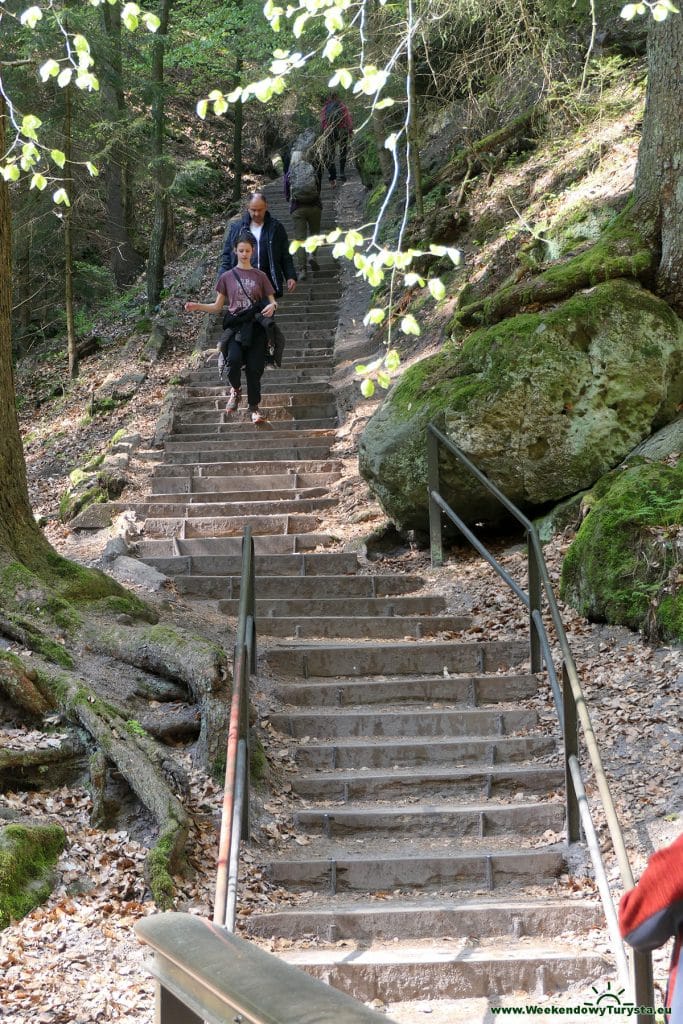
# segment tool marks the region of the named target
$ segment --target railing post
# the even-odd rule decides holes
[[[564,749],[565,771],[566,807],[567,839],[568,843],[580,841],[580,815],[579,804],[573,781],[568,759],[573,755],[579,760],[579,743],[578,722],[576,704],[570,683],[565,660],[562,664],[562,683],[564,722]]]
[[[541,576],[536,549],[531,533],[527,531],[528,573],[529,620],[530,664],[532,673],[540,672],[542,668],[542,660],[541,639],[534,621],[534,612],[541,614],[541,603],[542,595]]]
[[[430,541],[431,563],[435,568],[444,564],[441,509],[432,497],[433,492],[440,494],[438,439],[428,427],[427,432],[427,466],[429,510]]]
[[[654,1007],[655,1003],[652,960],[652,953],[630,950],[631,964],[631,974],[633,981],[633,999],[636,1006],[649,1007]],[[638,1014],[637,1018],[638,1024],[651,1024],[654,1019],[651,1015]]]

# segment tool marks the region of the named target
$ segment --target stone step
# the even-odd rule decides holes
[[[135,542],[135,554],[144,561],[150,558],[196,557],[239,556],[241,565],[242,536],[229,536],[190,538],[180,538],[175,536],[162,538],[145,538]],[[331,547],[338,543],[335,539],[324,533],[302,533],[294,534],[254,535],[254,547],[256,556],[292,555],[300,558],[303,554],[316,552],[320,548]]]
[[[295,375],[280,370],[277,377],[269,375],[264,379],[263,390],[269,395],[277,394],[290,399],[290,404],[312,394],[323,395],[327,397],[334,396],[334,392],[329,383],[327,375],[317,374],[316,379],[294,380]],[[189,405],[198,405],[198,399],[214,398],[219,390],[227,390],[229,383],[225,376],[221,379],[217,377],[217,366],[212,370],[202,371],[205,377],[201,378],[196,376],[186,382],[177,407],[180,411]]]
[[[469,620],[445,616],[375,616],[359,617],[343,616],[319,617],[306,615],[290,617],[263,616],[257,619],[257,630],[270,636],[310,639],[328,638],[333,639],[393,639],[420,638],[455,632],[471,624]],[[221,603],[221,611],[225,611],[225,604]],[[236,617],[236,610],[231,613]]]
[[[245,480],[245,486],[254,486],[256,482],[252,480],[246,481],[246,478],[258,478],[262,473],[267,476],[275,476],[304,474],[333,473],[341,476],[342,462],[335,458],[319,460],[306,458],[301,460],[297,459],[284,460],[242,461],[237,468],[234,462],[213,460],[205,463],[192,462],[160,465],[155,467],[152,474],[152,480],[160,477],[193,480],[222,476],[234,480]]]
[[[351,575],[356,571],[358,563],[357,556],[351,553],[336,552],[330,553],[255,555],[255,572],[257,576],[266,574],[288,576],[321,576],[347,574]],[[144,561],[168,576],[238,576],[242,571],[242,554],[226,555],[207,555],[146,557]],[[269,610],[278,600],[261,603],[259,598],[257,608],[266,610],[261,613],[270,614]]]
[[[455,709],[428,708],[392,709],[372,711],[365,709],[321,709],[317,711],[294,711],[270,714],[268,719],[273,727],[292,737],[314,737],[318,739],[333,737],[338,741],[351,738],[374,739],[393,737],[461,737],[465,736],[484,737],[491,742],[496,738],[535,728],[537,724],[537,715],[534,709],[514,707],[501,710],[496,708],[486,709],[459,708]]]
[[[235,491],[223,491],[217,488],[208,488],[193,494],[176,490],[168,493],[153,493],[147,496],[149,506],[178,504],[193,505],[228,505],[241,504],[249,506],[265,503],[276,503],[275,511],[283,511],[281,502],[301,504],[301,511],[307,511],[306,503],[320,498],[333,503],[337,500],[329,498],[329,487],[316,487],[301,489],[286,488],[281,490]],[[253,511],[260,512],[264,510],[254,507]]]
[[[261,410],[268,414],[268,420],[258,425],[252,423],[250,414],[246,408],[234,414],[223,413],[217,414],[218,418],[215,424],[199,424],[192,428],[182,424],[173,426],[168,439],[176,443],[181,442],[195,446],[218,441],[238,441],[242,443],[254,444],[266,433],[273,440],[294,437],[302,438],[307,436],[322,437],[334,433],[338,422],[336,412],[319,416],[321,409],[310,407],[311,417],[303,416],[294,418],[285,410]]]
[[[154,476],[151,481],[151,494],[148,500],[154,500],[157,495],[223,493],[242,494],[246,500],[252,495],[259,495],[271,491],[302,493],[312,489],[326,489],[341,478],[341,473],[307,473],[301,474],[292,472],[278,474],[242,476],[218,475],[172,477]]]
[[[287,369],[283,366],[267,372],[264,385],[276,392],[296,393],[303,388],[325,385],[329,383],[329,374],[318,368],[297,368]],[[227,382],[227,377],[218,378],[218,370],[217,357],[213,355],[203,368],[181,374],[181,383],[192,393],[192,389],[200,389],[213,390],[219,386],[225,386]]]
[[[304,851],[295,859],[272,859],[263,865],[264,874],[268,880],[293,892],[316,889],[331,893],[355,892],[364,893],[410,889],[426,892],[446,888],[450,891],[461,889],[482,889],[490,891],[503,886],[553,883],[566,868],[564,847],[509,851],[492,848],[486,852],[444,852],[424,850],[419,852],[389,855],[378,845],[366,853],[346,854],[340,847],[338,856],[319,858],[307,856]]]
[[[541,940],[472,947],[466,939],[449,942],[443,938],[437,946],[426,940],[422,949],[405,943],[392,943],[385,947],[377,943],[367,950],[355,951],[348,948],[324,949],[282,950],[278,954],[283,960],[359,1000],[370,1001],[378,999],[385,1003],[402,1000],[425,1000],[426,993],[439,998],[473,999],[493,994],[502,996],[526,990],[537,997],[544,993],[556,993],[578,983],[596,980],[609,969],[609,962],[596,954],[580,952],[568,944],[558,950],[549,948],[549,942]],[[485,1021],[494,1020],[488,1012]]]
[[[548,799],[564,788],[564,770],[546,766],[514,766],[470,767],[433,767],[429,769],[403,768],[392,770],[369,770],[363,773],[348,771],[299,773],[291,779],[293,791],[302,798],[316,801],[395,800],[404,800],[408,798],[450,800],[502,798],[527,799],[530,793]]]
[[[290,428],[273,433],[263,426],[259,429],[256,425],[249,424],[249,432],[243,432],[236,436],[227,431],[225,436],[214,439],[185,441],[172,438],[165,442],[166,456],[196,449],[199,443],[206,452],[219,452],[230,453],[237,452],[257,446],[259,451],[264,452],[267,460],[271,450],[291,444],[292,448],[305,452],[323,445],[329,450],[335,440],[335,431],[330,429],[324,430],[297,431]],[[254,461],[250,459],[241,461]]]
[[[383,768],[448,764],[507,764],[552,755],[556,750],[556,744],[552,737],[540,735],[520,737],[469,736],[457,739],[438,737],[427,739],[401,738],[390,742],[384,741],[338,740],[328,743],[301,742],[296,749],[295,762],[303,767],[320,770]]]
[[[370,900],[350,902],[347,898],[326,896],[324,901],[314,899],[301,906],[250,915],[244,922],[249,935],[266,938],[277,937],[293,940],[313,937],[330,943],[349,938],[359,942],[390,941],[398,936],[415,940],[437,938],[510,938],[516,943],[522,937],[556,938],[569,931],[583,931],[600,926],[602,915],[600,903],[582,900],[540,899],[503,899],[480,897],[473,899],[398,898],[389,902]]]
[[[335,397],[330,388],[317,384],[306,387],[296,394],[292,394],[290,385],[278,390],[274,383],[273,388],[264,386],[260,405],[265,408],[297,408],[304,409],[309,406],[317,406],[335,403]],[[177,412],[185,417],[192,412],[198,417],[214,415],[217,409],[213,403],[223,400],[229,392],[229,383],[223,382],[214,387],[194,388],[186,388],[183,397],[177,406]],[[244,386],[240,408],[246,409],[247,401],[246,390]]]
[[[528,657],[528,646],[522,641],[496,640],[476,643],[431,641],[419,643],[376,644],[371,642],[351,645],[336,644],[316,645],[312,644],[284,645],[267,651],[267,662],[271,671],[303,679],[313,676],[362,676],[386,674],[433,674],[445,670],[450,673],[465,672],[486,673],[509,668]]]
[[[301,577],[295,580],[296,599],[320,598],[324,599],[331,595],[335,596],[377,598],[387,597],[410,593],[421,588],[425,584],[422,577],[411,575],[373,575]],[[275,598],[290,599],[293,583],[291,578],[272,575],[258,577],[258,600]],[[232,598],[240,597],[240,576],[228,577]],[[279,649],[272,654],[277,655]],[[320,649],[326,649],[328,645]]]
[[[434,803],[411,803],[405,806],[370,805],[324,807],[300,809],[293,814],[294,828],[309,831],[318,831],[329,837],[368,832],[374,836],[417,835],[429,838],[440,836],[485,838],[499,835],[534,836],[541,835],[548,830],[561,834],[564,827],[565,810],[563,802],[519,802],[507,804],[493,801],[483,803],[467,804],[446,802]]]
[[[223,500],[219,494],[214,501],[206,500],[213,496],[207,494],[183,501],[179,500],[168,502],[157,500],[135,506],[137,513],[156,518],[170,517],[183,518],[233,517],[264,516],[271,515],[316,513],[333,507],[338,503],[336,498],[325,497],[305,498],[263,499],[250,501],[238,496],[238,500],[232,501]]]
[[[323,679],[304,682],[277,682],[275,690],[276,696],[287,704],[301,706],[338,707],[406,702],[461,704],[473,706],[526,699],[535,696],[538,686],[536,678],[531,675],[463,675],[425,677],[369,678],[354,680]]]
[[[234,450],[222,442],[215,447],[209,444],[196,448],[182,444],[176,449],[170,448],[165,452],[166,470],[169,464],[190,464],[215,462],[225,464],[226,470],[230,462],[239,465],[241,473],[243,464],[257,462],[259,454],[264,448],[244,447]],[[290,464],[294,460],[299,460],[303,463],[309,463],[314,460],[322,462],[330,459],[331,442],[324,444],[319,442],[309,445],[301,445],[292,440],[286,447],[268,446],[266,450],[267,461]],[[249,443],[256,444],[256,438]]]
[[[246,525],[251,525],[253,535],[264,534],[302,534],[315,531],[319,523],[318,517],[307,515],[286,514],[279,516],[253,516],[176,518],[172,517],[151,517],[145,520],[144,531],[146,538],[164,537],[169,538],[176,537],[189,538],[242,536]]]
[[[371,618],[380,617],[433,616],[444,610],[446,602],[442,595],[408,596],[400,595],[387,597],[360,597],[328,598],[319,596],[283,598],[256,598],[256,612],[258,617],[320,617]],[[471,625],[470,617],[458,615],[459,629]],[[329,576],[318,574],[322,587],[330,583]],[[292,591],[296,589],[299,580],[289,580]],[[259,593],[259,574],[257,570],[256,592]],[[349,574],[345,574],[349,578],[354,578]]]

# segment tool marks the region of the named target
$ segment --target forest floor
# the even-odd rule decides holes
[[[23,812],[56,815],[68,833],[69,845],[59,861],[59,881],[48,902],[0,934],[0,1020],[20,1024],[90,1024],[99,1020],[146,1024],[153,1019],[153,981],[144,968],[132,927],[138,917],[154,912],[140,869],[145,854],[144,837],[128,830],[104,831],[90,826],[90,797],[86,788],[65,788],[39,793],[4,793],[0,803]],[[564,606],[563,614],[637,876],[650,853],[679,834],[683,823],[680,714],[682,661],[679,650],[653,646],[626,629],[592,624]],[[16,368],[31,499],[52,544],[64,555],[97,565],[110,532],[80,538],[58,519],[58,505],[70,471],[105,450],[117,429],[140,434],[149,443],[166,389],[192,356],[199,322],[181,313],[184,294],[165,303],[183,324],[130,403],[93,418],[86,416],[91,394],[109,374],[139,371],[138,348],[120,343],[130,329],[124,321],[107,325],[109,344],[83,362],[79,379],[64,386],[64,352],[30,353]],[[444,568],[432,569],[427,552],[396,537],[358,475],[355,448],[356,437],[373,405],[364,402],[351,407],[339,434],[338,453],[346,462],[338,492],[340,500],[327,524],[345,543],[361,550],[371,536],[366,555],[385,571],[421,572],[432,586],[451,595],[454,606],[468,608],[473,617],[471,636],[523,635],[527,618],[503,583],[468,549],[454,548]],[[215,781],[190,768],[188,755],[178,748],[177,755],[186,761],[192,786],[188,805],[194,824],[189,855],[193,876],[178,880],[177,909],[205,915],[211,912],[221,788]],[[287,743],[266,727],[262,738],[272,766],[272,788],[258,798],[270,821],[245,854],[246,868],[241,915],[269,902],[272,895],[258,868],[259,848],[298,840],[287,826]],[[171,587],[143,597],[163,605],[165,613],[225,641],[225,624],[204,604],[200,609],[178,598]],[[525,554],[518,536],[496,542],[498,558],[521,583],[525,576]],[[144,494],[150,463],[132,458],[124,501]],[[562,557],[571,536],[556,537],[544,550],[552,579],[558,581]],[[0,742],[22,743],[26,730],[7,720]],[[357,292],[352,287],[341,318],[358,323]],[[597,822],[617,895],[616,869],[603,822]],[[266,685],[255,696],[259,713],[268,714]],[[591,891],[590,879],[569,879],[566,884]],[[220,226],[216,223],[209,258],[217,254]],[[214,261],[204,281],[206,295],[212,290]],[[169,275],[181,274],[182,256]],[[64,394],[50,398],[55,385]],[[339,377],[348,397],[348,380]]]

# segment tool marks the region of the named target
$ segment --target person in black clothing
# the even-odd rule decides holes
[[[246,211],[241,218],[230,223],[225,233],[223,248],[219,265],[219,276],[236,265],[235,245],[239,234],[248,231],[255,238],[255,247],[251,261],[253,266],[263,271],[271,281],[276,298],[282,296],[285,290],[291,292],[296,289],[297,275],[289,248],[289,241],[286,230],[280,221],[273,217],[268,210],[267,198],[261,191],[255,191],[249,196]]]

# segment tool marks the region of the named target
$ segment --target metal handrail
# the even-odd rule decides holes
[[[180,912],[171,912],[140,919],[135,925],[136,937],[153,951],[155,957],[149,968],[157,980],[155,1021],[159,1024],[228,1024],[376,1024],[392,1024],[389,1019],[350,997],[206,919]]]
[[[611,943],[621,979],[626,972],[625,983],[632,987],[636,1006],[654,1007],[652,954],[629,951],[628,960],[620,934],[615,906],[611,894],[584,787],[579,760],[579,723],[591,763],[617,861],[624,890],[633,889],[634,881],[620,825],[616,813],[580,680],[552,587],[537,530],[533,524],[466,456],[460,449],[433,424],[427,426],[427,460],[431,556],[434,567],[443,564],[442,513],[446,515],[513,591],[529,612],[529,637],[531,672],[547,671],[563,738],[565,759],[567,837],[569,842],[578,842],[583,825],[604,909]],[[439,467],[439,445],[455,457],[478,481],[524,528],[527,539],[528,565],[528,594],[512,578],[440,494]],[[555,637],[561,653],[562,688],[553,661],[550,642],[542,614],[543,594],[554,627]],[[638,1024],[646,1024],[653,1018],[645,1014],[637,1014]],[[629,960],[632,968],[630,972],[625,968]]]
[[[225,780],[220,833],[213,922],[233,932],[235,925],[240,842],[249,838],[249,677],[256,667],[255,592],[254,545],[250,526],[245,526],[242,544],[242,566],[238,626],[233,658],[233,688],[227,746]]]

